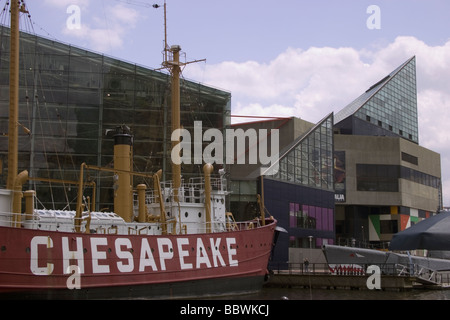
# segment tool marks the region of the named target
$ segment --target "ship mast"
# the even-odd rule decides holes
[[[9,84],[9,107],[8,142],[8,165],[7,188],[13,191],[13,196],[12,211],[14,214],[12,221],[12,226],[19,227],[21,222],[21,212],[22,186],[28,178],[28,171],[25,170],[18,174],[18,128],[20,124],[18,120],[19,108],[19,12],[27,13],[24,2],[19,6],[19,1],[10,1],[11,6],[10,9],[11,13],[10,40],[10,61]]]
[[[19,6],[17,1],[11,1],[11,5],[10,9],[11,13],[10,21],[11,25],[10,28],[11,32],[10,39],[10,57],[9,88],[9,117],[8,140],[8,166],[7,189],[14,190],[16,177],[18,172],[18,106],[19,84]]]
[[[196,60],[188,62],[180,62],[180,55],[181,47],[177,45],[168,46],[167,37],[166,2],[164,2],[164,60],[162,64],[163,68],[167,68],[171,74],[171,118],[172,140],[172,152],[180,142],[180,131],[181,127],[180,120],[180,81],[181,67],[191,63],[203,61],[207,59]],[[172,162],[172,178],[174,194],[174,200],[179,203],[178,195],[179,189],[181,186],[181,172],[180,155],[176,154],[177,160]],[[159,8],[160,6],[154,3],[153,8]]]
[[[172,151],[180,142],[180,133],[178,129],[180,129],[180,75],[181,71],[179,57],[181,46],[175,45],[169,49],[173,56],[173,60],[163,62],[168,66],[170,66],[172,76],[171,85],[171,92],[172,90],[171,99],[171,109],[172,113],[171,118],[172,140]],[[172,161],[172,175],[174,195],[174,200],[179,203],[178,194],[179,189],[181,186],[181,169],[180,158],[176,162]],[[176,156],[179,157],[179,154]]]

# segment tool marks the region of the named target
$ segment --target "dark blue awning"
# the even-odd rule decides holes
[[[450,212],[444,211],[429,218],[425,219],[414,225],[394,235],[390,243],[389,250],[412,250],[416,249],[439,250],[450,250]]]

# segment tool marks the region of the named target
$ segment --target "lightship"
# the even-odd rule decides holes
[[[223,171],[214,177],[212,164],[204,163],[203,176],[182,182],[180,165],[172,163],[172,181],[160,181],[161,171],[151,174],[132,172],[133,136],[128,127],[121,125],[114,132],[114,168],[104,168],[82,163],[80,168],[76,209],[72,211],[36,209],[35,204],[35,190],[23,190],[25,181],[37,177],[29,177],[26,169],[18,173],[18,155],[19,13],[26,10],[25,5],[11,0],[10,96],[8,143],[8,175],[6,189],[0,189],[0,297],[5,298],[39,298],[74,299],[140,297],[166,298],[195,297],[253,292],[261,289],[268,272],[267,268],[276,230],[276,220],[265,212],[263,199],[259,202],[261,215],[251,221],[237,222],[225,208],[226,186]],[[114,194],[114,212],[95,212],[95,194],[90,198],[83,197],[87,170],[111,171],[118,178]],[[167,47],[166,42],[164,65],[171,72],[172,130],[180,129],[180,75],[182,64],[179,58],[180,46]],[[132,186],[132,175],[142,175],[152,178],[152,188],[144,184]],[[22,200],[26,204],[22,210]]]

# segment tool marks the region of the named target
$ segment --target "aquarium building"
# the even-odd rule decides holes
[[[171,179],[170,158],[171,152],[171,103],[170,74],[162,72],[28,33],[20,33],[20,60],[19,125],[22,129],[19,138],[19,170],[28,170],[30,177],[46,178],[51,182],[28,181],[37,192],[38,204],[48,209],[59,209],[70,206],[76,202],[76,186],[69,181],[78,181],[80,166],[83,162],[100,167],[112,167],[113,155],[113,138],[107,133],[122,125],[129,127],[133,135],[133,170],[139,172],[152,173],[163,169],[163,179]],[[181,124],[185,129],[192,130],[195,121],[201,121],[204,129],[215,128],[222,130],[229,124],[231,96],[229,92],[181,79]],[[2,26],[0,30],[0,110],[8,110],[9,60],[10,28]],[[112,209],[114,175],[109,172],[89,172],[89,180],[96,183],[97,210]],[[7,112],[0,115],[0,183],[5,185],[7,174],[7,140],[8,116]],[[201,165],[185,164],[182,169],[184,180],[201,172]],[[144,177],[134,177],[134,186],[141,182]],[[61,183],[55,180],[68,181]]]
[[[416,58],[411,57],[388,75],[370,87],[364,93],[335,115],[334,122],[336,224],[336,240],[338,244],[346,244],[358,242],[362,245],[385,245],[391,239],[393,234],[403,230],[413,224],[438,212],[442,207],[441,168],[440,155],[419,145],[419,139],[416,82]]]

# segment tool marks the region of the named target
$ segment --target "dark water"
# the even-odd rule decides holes
[[[232,297],[234,299],[241,300],[416,300],[450,300],[450,289],[444,290],[423,290],[419,289],[415,290],[400,291],[376,290],[369,290],[329,289],[331,290],[314,288],[310,289],[298,288],[265,288],[260,292],[255,294]]]

